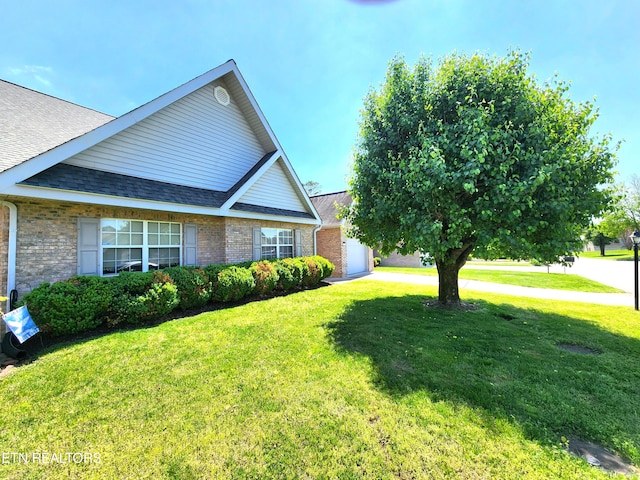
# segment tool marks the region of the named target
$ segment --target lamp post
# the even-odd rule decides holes
[[[638,250],[640,242],[640,233],[636,230],[630,237],[633,243],[634,253],[634,283],[635,305],[636,312],[639,308],[639,301],[638,278]]]

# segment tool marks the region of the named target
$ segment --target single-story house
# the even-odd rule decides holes
[[[322,220],[322,226],[316,233],[317,254],[329,259],[335,266],[334,277],[343,278],[353,275],[371,272],[373,268],[373,251],[356,239],[347,237],[344,230],[345,220],[338,218],[339,207],[351,205],[352,199],[346,191],[341,192],[312,196],[311,200]]]
[[[5,81],[0,81],[0,296],[15,289],[20,296],[43,283],[66,279],[75,275],[114,275],[123,270],[145,271],[175,265],[200,265],[315,254],[314,233],[322,221],[233,59],[117,118]]]

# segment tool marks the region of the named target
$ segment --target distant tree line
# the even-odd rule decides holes
[[[595,244],[593,245],[599,247],[602,255],[604,256],[604,246],[614,241],[620,241],[626,248],[631,249],[632,247],[630,236],[633,232],[640,230],[640,177],[636,175],[631,175],[628,182],[622,182],[616,185],[616,192],[615,201],[607,213],[605,213],[600,221],[586,232],[585,238]]]

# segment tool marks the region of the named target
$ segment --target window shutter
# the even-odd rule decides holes
[[[77,271],[78,275],[100,275],[99,255],[100,243],[100,220],[96,218],[79,218],[78,223],[77,266]]]
[[[295,256],[297,257],[301,257],[302,255],[302,234],[300,229],[295,229],[294,232],[295,237],[294,243],[295,241]]]
[[[262,241],[261,228],[257,227],[253,229],[253,260],[256,261],[260,260],[262,256]]]
[[[183,241],[184,255],[184,265],[193,266],[197,266],[197,225],[193,224],[184,224],[184,237]]]

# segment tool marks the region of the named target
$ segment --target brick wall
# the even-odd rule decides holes
[[[204,266],[214,264],[225,263],[225,257],[223,249],[225,234],[224,223],[224,219],[220,217],[192,216],[183,216],[183,223],[193,223],[197,225],[198,232],[197,241],[197,265]]]
[[[313,255],[314,251],[313,244],[313,232],[314,226],[310,225],[302,225],[283,222],[278,222],[259,220],[233,218],[229,217],[224,219],[225,227],[225,258],[224,263],[236,263],[253,259],[253,228],[269,228],[300,229],[302,238],[302,256]]]
[[[16,205],[18,213],[16,288],[21,296],[44,282],[53,282],[66,279],[75,275],[77,271],[77,226],[79,217],[124,219],[192,223],[198,226],[198,252],[197,263],[202,266],[214,263],[233,263],[252,259],[252,227],[269,227],[301,229],[303,255],[313,255],[313,227],[289,223],[183,214],[121,207],[99,206],[67,202],[17,198],[5,198]],[[8,232],[8,209],[3,208],[4,219],[0,218],[0,273],[0,289],[0,297],[6,292],[6,267]]]
[[[346,247],[343,243],[346,239],[341,228],[330,228],[319,230],[316,235],[317,247],[317,253],[330,261],[335,265],[335,269],[332,275],[333,277],[342,278],[347,276],[347,270]]]
[[[17,229],[16,278],[16,287],[20,295],[26,293],[44,282],[52,282],[69,278],[77,273],[77,216],[96,216],[91,210],[90,206],[69,203],[36,201],[14,200],[18,210]]]

